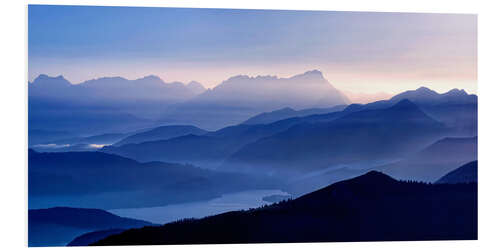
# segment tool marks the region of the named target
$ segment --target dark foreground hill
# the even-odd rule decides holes
[[[278,203],[273,205],[251,210],[230,212],[197,220],[186,220],[172,223],[159,227],[150,227],[128,230],[120,234],[111,236],[95,243],[95,245],[203,244],[216,243],[260,243],[285,242],[371,241],[432,240],[470,240],[477,239],[477,184],[468,184],[440,185],[398,181],[379,172],[372,171],[364,175],[348,180],[340,182],[293,200]]]
[[[452,171],[435,182],[438,183],[447,183],[451,184],[462,183],[477,183],[478,181],[478,164],[477,160],[468,163]]]
[[[146,221],[120,217],[103,210],[95,209],[90,209],[63,207],[56,207],[47,209],[33,209],[28,211],[28,228],[29,246],[58,246],[65,245],[77,236],[87,232],[98,230],[108,230],[114,228],[121,228],[122,230],[132,228],[139,228],[145,226],[150,226],[154,224]]]

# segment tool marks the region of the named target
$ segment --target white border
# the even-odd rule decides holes
[[[267,9],[337,10],[346,11],[420,12],[441,13],[478,13],[479,81],[478,92],[479,102],[479,241],[405,242],[293,244],[228,245],[162,246],[148,247],[152,249],[164,248],[175,249],[252,249],[256,247],[263,249],[299,249],[306,248],[324,249],[337,247],[344,249],[455,249],[490,248],[500,244],[497,242],[500,213],[497,191],[499,187],[500,171],[499,160],[496,156],[497,145],[500,141],[498,129],[500,128],[498,115],[500,106],[498,100],[500,72],[498,68],[500,37],[498,30],[499,14],[494,2],[429,0],[413,1],[370,0],[332,1],[309,0],[305,1],[284,1],[262,0],[233,1],[229,0],[193,1],[134,1],[130,0],[82,1],[58,0],[60,1],[17,1],[3,2],[1,8],[0,37],[2,63],[0,68],[2,73],[0,78],[1,94],[0,114],[2,115],[0,152],[2,169],[0,173],[1,210],[0,215],[0,244],[7,249],[17,249],[26,247],[26,150],[27,139],[25,131],[27,130],[26,101],[27,67],[27,26],[26,22],[27,4],[103,5],[116,6],[144,6]],[[108,249],[136,249],[136,247],[111,247]]]

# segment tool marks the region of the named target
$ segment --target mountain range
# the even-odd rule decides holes
[[[426,87],[422,87],[415,90],[406,91],[394,96],[390,99],[375,102],[365,105],[365,108],[370,109],[378,109],[383,107],[387,107],[404,99],[407,99],[418,105],[424,112],[433,118],[443,123],[448,127],[455,131],[456,135],[469,136],[477,136],[477,96],[473,94],[468,94],[463,90],[453,89],[445,93],[440,94]]]
[[[477,239],[477,96],[456,88],[442,94],[425,87],[407,91],[368,103],[355,103],[330,83],[318,69],[289,77],[239,75],[231,77],[209,90],[197,82],[166,82],[153,75],[133,80],[117,77],[104,77],[73,84],[62,76],[52,77],[41,75],[28,84],[28,196],[29,246],[68,245],[177,244],[413,240],[460,240]],[[258,208],[230,212],[198,219],[185,219],[161,226],[142,221],[120,217],[100,209],[133,209],[136,214],[151,208],[163,209],[174,204],[185,211],[188,206],[184,203],[213,201],[241,191],[262,191],[269,189],[280,193],[257,198],[276,203]],[[233,206],[225,203],[214,206]]]
[[[283,107],[289,107],[298,109],[325,108],[349,103],[348,99],[325,79],[320,71],[314,70],[288,78],[280,78],[273,76],[262,76],[252,77],[240,75],[229,78],[212,89],[206,89],[199,83],[193,81],[187,84],[176,82],[167,83],[153,75],[134,80],[130,80],[120,77],[105,77],[72,84],[62,76],[52,77],[42,74],[28,84],[30,129],[63,131],[68,130],[78,135],[87,134],[91,131],[97,133],[124,132],[159,125],[178,125],[187,124],[210,130],[214,130],[243,122],[251,116]],[[83,120],[87,126],[81,126]]]
[[[221,170],[232,171],[245,171],[249,168],[254,169],[268,165],[287,165],[286,160],[295,157],[299,158],[292,162],[307,171],[330,166],[330,165],[352,163],[350,159],[341,159],[333,154],[347,157],[349,153],[359,161],[386,160],[395,160],[417,151],[446,136],[476,136],[478,123],[474,120],[477,115],[477,96],[465,94],[461,91],[451,91],[432,99],[432,103],[427,103],[425,97],[435,91],[430,91],[425,87],[395,95],[393,99],[366,104],[352,104],[339,111],[322,113],[326,109],[311,109],[321,113],[301,116],[302,111],[296,112],[286,109],[258,115],[238,125],[228,127],[201,135],[192,134],[164,140],[154,140],[128,145],[124,143],[102,148],[103,152],[116,154],[142,161],[186,162],[208,168],[217,168],[222,164]],[[336,135],[341,137],[341,143],[337,143],[331,139]],[[299,116],[273,121],[293,114]],[[272,168],[264,171],[270,173],[278,169]],[[458,112],[443,112],[441,111],[454,109]],[[371,140],[372,144],[358,142]],[[298,152],[287,151],[286,146]],[[404,99],[398,102],[403,96],[414,100]],[[356,157],[361,152],[364,158]],[[404,141],[411,137],[413,141]],[[307,145],[308,141],[316,145]],[[364,151],[355,151],[356,147]],[[165,138],[158,134],[157,138]],[[254,168],[254,163],[260,166]],[[342,149],[348,151],[343,154]],[[416,105],[413,101],[421,104]]]
[[[314,70],[287,78],[279,78],[275,76],[263,76],[251,77],[244,75],[234,76],[190,100],[175,106],[165,115],[164,121],[195,125],[204,129],[215,130],[228,126],[238,124],[246,120],[251,116],[285,107],[289,107],[293,109],[326,108],[338,105],[344,105],[350,103],[347,97],[329,83],[318,70]]]
[[[292,126],[301,122],[303,118],[290,118],[267,124],[261,124],[251,125],[241,124],[233,126],[229,126],[219,130],[199,135],[192,133],[188,135],[176,137],[165,140],[153,140],[140,143],[108,146],[102,148],[101,152],[111,153],[138,160],[142,162],[153,161],[182,162],[194,164],[206,168],[216,168],[229,156],[243,146],[260,138],[266,137],[287,129]],[[157,137],[165,137],[165,135],[157,135]]]
[[[278,107],[288,106],[292,108],[301,109],[313,107],[330,107],[336,105],[346,104],[350,102],[348,98],[330,84],[319,70],[313,70],[287,78],[279,78],[275,76],[263,76],[251,77],[243,75],[232,77],[210,90],[197,97],[193,102],[224,103],[224,105],[231,103],[254,107],[263,106],[280,108]]]
[[[90,104],[94,102],[104,103],[108,103],[112,105],[121,104],[129,100],[140,101],[153,101],[170,102],[186,100],[200,94],[206,90],[200,83],[194,81],[187,84],[176,82],[167,83],[158,77],[153,75],[133,80],[126,79],[121,77],[104,77],[85,81],[81,83],[74,84],[65,79],[62,75],[56,77],[52,77],[42,74],[29,83],[29,94],[30,98],[44,97],[54,100],[58,100],[71,101],[71,103]]]
[[[263,76],[251,77],[243,75],[231,77],[212,89],[206,89],[196,81],[185,84],[178,82],[167,83],[155,76],[148,76],[134,80],[130,80],[120,77],[105,77],[72,84],[62,76],[52,77],[41,75],[28,84],[29,90],[28,118],[31,130],[62,132],[68,132],[79,137],[107,133],[121,133],[163,125],[193,125],[205,130],[217,130],[227,126],[243,123],[252,124],[264,122],[268,123],[287,118],[327,112],[329,108],[335,109],[335,106],[349,104],[350,100],[325,79],[321,71],[313,70],[287,78],[280,78],[273,76]],[[403,99],[408,99],[416,104],[432,117],[458,129],[462,132],[468,132],[471,137],[477,128],[477,96],[468,94],[462,90],[455,89],[443,94],[439,94],[427,88],[404,92],[387,100],[367,104],[365,108],[375,108],[388,107]],[[300,112],[293,114],[292,109]],[[261,117],[249,118],[261,114]],[[54,137],[48,139],[53,140],[58,139]]]
[[[417,105],[405,99],[388,108],[378,109],[367,109],[350,113],[328,122],[302,123],[294,126],[282,132],[260,139],[255,142],[247,144],[231,156],[221,168],[226,170],[250,172],[261,171],[269,174],[289,172],[297,172],[294,174],[301,174],[338,164],[352,163],[359,161],[393,159],[406,155],[444,135],[447,131],[442,124],[428,116]]]
[[[189,135],[176,137],[165,140],[153,140],[140,143],[132,143],[126,144],[120,143],[102,148],[101,151],[135,159],[142,162],[151,161],[184,162],[195,164],[201,167],[212,168],[218,167],[224,160],[243,146],[262,138],[270,136],[279,132],[284,131],[297,124],[307,122],[329,121],[358,110],[360,105],[351,105],[341,111],[318,115],[311,115],[303,117],[294,117],[270,123],[258,124],[248,124],[244,123],[227,127],[200,135],[193,133]],[[157,134],[156,137],[161,138],[170,137],[169,133],[163,135]],[[169,126],[164,127],[166,130]]]
[[[163,113],[166,106],[192,98],[205,90],[201,84],[194,82],[187,84],[178,82],[166,83],[156,76],[149,76],[134,80],[130,80],[120,77],[105,77],[91,80],[76,84],[72,84],[62,76],[52,77],[41,75],[28,84],[28,93],[29,97],[28,108],[28,116],[30,129],[49,130],[69,130],[78,135],[92,133],[104,133],[129,131],[146,127],[155,124],[154,119],[159,115]]]
[[[477,135],[477,96],[473,94],[468,94],[463,90],[453,89],[447,92],[440,94],[426,87],[421,87],[414,90],[409,90],[396,95],[386,100],[379,100],[365,104],[351,104],[343,111],[359,111],[363,109],[378,109],[387,108],[402,100],[406,99],[414,103],[428,115],[456,131],[457,134],[472,136]],[[284,108],[270,112],[262,113],[249,119],[246,123],[257,123],[268,122],[265,120],[279,120],[281,115],[285,117],[281,119],[296,116],[294,117],[305,116],[300,112],[310,112],[310,115],[318,115],[318,118],[328,118],[329,113],[333,115],[333,118],[337,118],[338,113],[332,112],[323,112],[329,109],[312,109],[302,110],[295,113],[289,108]],[[332,107],[334,109],[342,106]]]

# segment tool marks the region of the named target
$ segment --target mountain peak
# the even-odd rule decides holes
[[[150,75],[137,79],[140,80],[149,80],[164,81],[161,78],[155,75]]]
[[[346,181],[344,182],[355,184],[359,184],[371,186],[378,186],[386,184],[394,183],[398,182],[397,180],[386,174],[382,172],[372,170],[364,174]]]
[[[306,75],[318,75],[322,76],[322,72],[316,69],[308,71],[307,71],[303,74]]]
[[[243,80],[247,80],[251,78],[247,75],[236,75],[234,76],[233,76],[229,78],[226,80],[224,81],[227,82],[234,81]]]
[[[414,109],[414,108],[418,109],[418,106],[412,102],[408,99],[402,99],[402,100],[398,102],[390,108],[394,108],[401,109],[399,108],[410,109]]]
[[[35,80],[38,79],[46,79],[51,78],[46,74],[40,74],[39,76],[35,78]]]
[[[306,199],[311,198],[315,196],[322,196],[325,192],[330,193],[334,190],[338,191],[344,189],[353,185],[357,187],[364,187],[371,192],[372,191],[377,192],[377,189],[380,188],[387,187],[387,184],[393,184],[398,182],[397,180],[381,172],[372,170],[362,175],[349,179],[334,183],[317,191],[304,196],[298,199]]]
[[[313,70],[307,71],[302,74],[296,75],[291,78],[315,78],[324,79],[324,77],[321,71],[315,69]]]
[[[434,92],[434,91],[424,86],[420,87],[414,91],[421,92]]]
[[[455,88],[443,94],[446,95],[468,95],[466,91],[464,89],[460,89],[460,90],[456,88]]]
[[[53,77],[49,76],[46,74],[41,74],[37,77],[36,77],[34,81],[41,80],[55,79],[62,80],[67,80],[62,76],[64,75],[60,75]]]
[[[358,177],[358,178],[371,179],[381,179],[390,180],[394,180],[393,178],[387,175],[382,172],[373,170],[372,170],[368,172]]]
[[[50,86],[59,85],[64,85],[68,86],[72,84],[61,75],[55,76],[57,77],[52,77],[45,74],[41,74],[33,80],[32,84],[39,85],[37,84],[46,85],[52,85]]]
[[[412,101],[417,103],[421,102],[432,101],[439,99],[440,95],[436,92],[426,87],[420,87],[419,89],[406,91],[394,96],[390,100],[394,102],[396,102],[400,101],[404,99],[408,99]]]
[[[425,87],[420,87],[419,89],[406,91],[394,96],[389,100],[394,103],[395,103],[404,99],[408,99],[413,102],[419,105],[430,105],[444,103],[477,103],[477,96],[468,94],[462,89],[460,90],[455,88],[445,93],[440,94],[435,91]]]
[[[147,75],[149,76],[144,76],[146,77],[136,79],[136,81],[141,83],[142,84],[149,84],[158,85],[162,85],[166,84],[161,78],[155,75]]]
[[[196,81],[192,81],[187,84],[186,83],[186,87],[192,91],[193,93],[198,94],[200,94],[207,90],[206,89],[202,84]]]

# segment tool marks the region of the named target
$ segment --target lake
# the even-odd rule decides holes
[[[262,198],[271,195],[289,195],[289,194],[280,190],[248,190],[248,191],[226,194],[222,195],[221,197],[205,201],[193,202],[156,207],[140,208],[114,209],[108,210],[110,212],[119,216],[137,219],[144,220],[159,224],[163,224],[185,218],[200,218],[211,215],[214,215],[230,211],[253,208],[272,203],[264,201]]]

